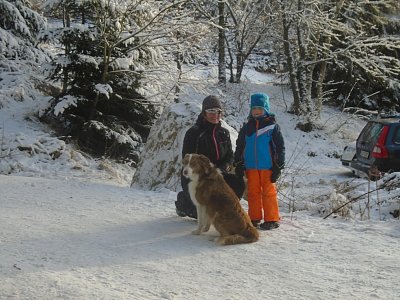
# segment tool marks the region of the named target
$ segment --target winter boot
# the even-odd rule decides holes
[[[195,205],[193,204],[191,204],[190,207],[187,208],[187,216],[194,219],[197,219],[197,209]]]
[[[176,211],[177,215],[181,217],[186,217],[187,215],[185,202],[185,196],[183,192],[182,191],[178,193],[177,197],[177,201],[175,201]]]
[[[185,217],[187,216],[191,218],[197,219],[197,209],[196,207],[191,200],[189,195],[182,191],[178,193],[177,197],[177,201],[175,202],[176,210],[177,215],[181,217]]]
[[[187,215],[184,211],[180,210],[177,205],[177,201],[175,202],[176,208],[176,214],[180,217],[186,217]]]
[[[263,230],[270,230],[275,229],[279,227],[279,223],[275,221],[269,221],[265,222],[260,225],[260,229]]]

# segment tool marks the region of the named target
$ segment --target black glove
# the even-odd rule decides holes
[[[271,182],[274,183],[280,178],[281,174],[281,169],[277,164],[273,163],[272,173],[271,178]]]
[[[235,175],[239,178],[243,178],[245,171],[245,167],[243,163],[244,162],[239,162],[235,164]]]
[[[229,173],[230,168],[229,165],[225,164],[224,165],[218,166],[216,167],[224,174]]]

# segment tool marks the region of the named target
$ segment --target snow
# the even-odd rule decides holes
[[[195,221],[180,218],[175,215],[173,202],[176,194],[166,191],[160,193],[135,190],[126,187],[75,180],[67,180],[1,175],[0,186],[2,192],[0,218],[1,222],[0,269],[2,280],[1,298],[34,299],[275,299],[395,299],[400,293],[398,282],[399,270],[398,263],[399,255],[398,250],[400,234],[398,222],[347,222],[334,219],[325,220],[302,213],[297,214],[292,221],[287,214],[283,214],[282,226],[277,230],[262,233],[258,243],[228,247],[216,246],[208,237],[216,235],[215,231],[203,236],[194,236],[189,233],[196,225]]]
[[[101,94],[104,94],[107,98],[108,100],[109,98],[109,93],[110,93],[114,92],[112,91],[112,87],[110,85],[106,84],[96,84],[95,86],[95,90]]]
[[[194,123],[201,111],[201,105],[195,102],[182,102],[173,104],[166,108],[151,129],[147,140],[141,154],[141,158],[132,181],[132,187],[150,190],[157,190],[165,188],[174,191],[181,191],[180,181],[181,163],[182,159],[181,155],[185,133]],[[221,120],[222,126],[227,129],[230,134],[233,148],[235,148],[236,142],[238,135],[237,131],[223,120]]]
[[[367,191],[368,183],[365,179],[351,177],[350,171],[343,167],[336,155],[341,153],[344,146],[354,140],[365,122],[325,106],[318,129],[308,134],[295,129],[298,118],[286,112],[290,104],[290,93],[276,83],[274,76],[248,71],[245,75],[248,81],[244,95],[254,91],[267,92],[271,97],[271,109],[276,115],[286,142],[287,166],[279,183],[279,196],[282,219],[280,228],[272,231],[260,231],[260,239],[257,243],[222,247],[210,240],[218,234],[214,229],[202,236],[191,235],[197,221],[176,216],[174,204],[177,191],[160,187],[155,191],[129,187],[135,170],[127,166],[116,164],[106,159],[93,159],[58,138],[34,116],[49,100],[30,89],[20,101],[10,101],[10,96],[15,90],[26,87],[25,80],[17,81],[15,88],[0,90],[0,99],[6,99],[0,112],[0,299],[397,299],[400,294],[398,279],[400,275],[399,254],[400,222],[389,213],[400,206],[399,188],[371,194],[370,218],[361,220],[361,215],[366,199],[348,207],[348,216],[342,217],[338,214],[322,219],[332,208],[332,203],[346,201],[352,194],[344,193],[343,185],[354,187],[353,195]],[[246,104],[239,114],[229,114],[235,104],[231,98],[224,100],[227,113],[225,121],[233,127],[241,124],[249,112]],[[179,104],[172,107],[173,111],[187,117],[193,116]],[[188,95],[187,101],[203,99],[198,95]],[[247,209],[247,201],[241,200],[242,205]],[[209,78],[211,70],[202,74]],[[379,214],[377,204],[380,198],[381,203]]]
[[[54,109],[54,115],[57,116],[63,113],[65,109],[66,109],[69,107],[74,106],[76,107],[79,100],[79,99],[74,96],[69,95],[65,95],[59,100],[61,101],[57,103]]]

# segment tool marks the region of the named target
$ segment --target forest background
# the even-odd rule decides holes
[[[260,71],[278,74],[282,84],[290,87],[294,100],[286,109],[299,117],[298,128],[307,132],[315,130],[323,104],[331,104],[345,111],[369,116],[381,113],[391,113],[400,111],[400,9],[398,1],[329,1],[325,0],[233,1],[102,1],[57,1],[10,1],[0,0],[0,6],[3,13],[0,17],[0,70],[3,75],[18,76],[19,70],[31,70],[28,80],[33,89],[19,92],[7,86],[9,81],[3,81],[0,106],[13,99],[23,98],[35,89],[50,97],[47,105],[39,108],[37,114],[41,121],[49,124],[61,137],[93,155],[104,156],[136,166],[151,126],[169,103],[182,102],[191,90],[207,95],[210,84],[204,80],[200,82],[191,76],[191,71],[213,65],[218,66],[218,83],[214,92],[232,99],[232,103],[244,103],[249,95],[239,92],[244,68],[249,67]]]
[[[0,298],[21,299],[265,299],[266,295],[273,299],[397,299],[399,292],[399,243],[400,173],[387,174],[377,182],[355,177],[339,163],[340,153],[346,144],[355,139],[369,117],[382,113],[399,113],[399,7],[396,1],[63,1],[0,1],[0,280]],[[179,158],[184,131],[192,124],[200,110],[201,100],[210,93],[217,94],[224,103],[224,125],[229,128],[233,140],[248,113],[248,96],[253,91],[267,92],[271,97],[271,108],[282,126],[287,152],[286,166],[278,183],[281,225],[278,231],[262,232],[258,243],[222,248],[207,240],[216,235],[215,229],[199,238],[190,234],[197,224],[193,219],[176,217],[174,202],[178,186]],[[134,186],[130,186],[133,176],[137,176]],[[240,200],[246,210],[248,202]]]

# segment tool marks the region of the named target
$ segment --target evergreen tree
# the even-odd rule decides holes
[[[37,35],[39,31],[46,26],[46,19],[32,9],[29,0],[12,0],[10,1],[0,0],[0,60],[3,67],[10,67],[13,65],[15,60],[27,60],[33,62],[42,62],[47,59],[47,56],[39,49],[35,47],[37,40]]]
[[[55,57],[50,73],[50,79],[63,82],[63,92],[56,100],[51,112],[64,125],[63,129],[69,135],[76,136],[80,145],[90,149],[99,154],[111,154],[112,148],[120,140],[122,144],[129,144],[133,151],[130,155],[136,161],[142,139],[146,138],[151,125],[157,116],[157,103],[148,98],[149,94],[154,93],[156,82],[146,81],[146,71],[163,61],[159,46],[154,42],[167,36],[168,29],[161,26],[166,12],[175,5],[166,3],[161,7],[159,1],[113,1],[93,0],[84,2],[71,0],[58,2],[51,1],[44,6],[49,9],[56,8],[64,12],[63,27],[49,30],[43,33],[43,39],[50,39],[63,45],[65,49]],[[97,143],[93,133],[91,139],[81,135],[100,127],[104,130],[101,145]],[[109,136],[118,137],[116,142],[109,140]],[[70,128],[65,128],[65,124],[69,124]]]
[[[49,57],[43,49],[39,47],[37,37],[38,31],[46,26],[46,19],[32,9],[30,2],[25,0],[8,1],[0,0],[0,104],[0,109],[8,103],[15,101],[36,100],[37,94],[37,90],[41,90],[45,93],[51,93],[52,89],[43,78],[40,68],[42,65],[49,61]]]

